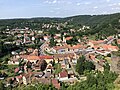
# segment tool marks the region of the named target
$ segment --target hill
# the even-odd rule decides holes
[[[18,27],[19,28],[30,27],[32,29],[38,29],[40,30],[42,26],[43,23],[47,24],[56,23],[63,23],[68,22],[69,24],[74,26],[75,27],[80,27],[82,25],[86,25],[90,26],[92,30],[90,31],[92,35],[93,34],[98,33],[98,32],[107,34],[107,32],[110,31],[108,34],[109,35],[114,34],[120,32],[120,13],[114,13],[116,14],[100,15],[82,15],[69,17],[63,18],[38,18],[40,17],[36,18],[18,19],[6,19],[0,20],[0,29],[3,30],[7,28],[8,25],[10,29]]]

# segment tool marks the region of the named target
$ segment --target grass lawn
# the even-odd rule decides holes
[[[54,74],[58,74],[62,71],[61,66],[61,64],[55,64],[54,68],[55,66],[55,69]]]
[[[95,40],[96,36],[95,38],[95,35],[92,35],[90,36],[89,37],[90,40]]]
[[[50,53],[49,53],[45,50],[44,49],[44,53],[48,55],[54,55]]]
[[[9,77],[15,76],[14,69],[18,67],[18,65],[6,65],[6,69],[2,70],[0,70],[1,72],[5,72]]]
[[[0,58],[0,62],[1,64],[4,60],[5,61],[10,58],[10,54],[8,54]]]
[[[112,52],[112,54],[116,56],[120,56],[120,51],[116,51],[118,52]]]

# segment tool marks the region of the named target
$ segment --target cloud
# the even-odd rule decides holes
[[[110,0],[105,0],[108,2],[110,2]]]
[[[57,0],[55,0],[52,2],[53,4],[57,3]]]
[[[82,4],[80,3],[75,4],[78,6]]]
[[[92,8],[96,9],[99,7],[96,6]]]
[[[120,6],[120,3],[117,4]]]
[[[116,3],[112,3],[114,4],[110,4],[107,6],[116,6],[118,4]]]
[[[60,10],[62,8],[54,8],[54,10]]]
[[[111,9],[113,10],[120,10],[120,7],[115,7],[113,8]]]
[[[114,7],[120,7],[120,3],[112,3],[114,4],[110,4],[107,6]]]
[[[56,11],[51,10],[48,12],[53,13]]]
[[[87,5],[91,4],[91,2],[86,2],[83,4]]]
[[[83,2],[81,3],[80,2],[76,3],[77,6],[84,5],[88,5],[92,3],[90,2]]]
[[[43,3],[51,4],[55,4],[59,2],[56,0],[48,0]]]

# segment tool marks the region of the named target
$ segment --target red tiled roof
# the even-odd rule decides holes
[[[90,55],[90,58],[93,60],[95,60],[95,55]]]
[[[43,55],[38,57],[40,58],[38,59],[53,59],[53,56]]]
[[[54,58],[64,58],[71,57],[71,58],[75,56],[75,54],[73,53],[69,53],[67,54],[54,54]]]
[[[40,59],[39,56],[36,56],[28,55],[27,60],[39,60]]]
[[[72,49],[78,49],[82,46],[80,44],[76,44],[78,45],[75,45],[69,48]]]
[[[60,78],[68,77],[68,74],[66,70],[65,70],[61,72],[60,73]]]
[[[71,46],[67,45],[63,45],[65,46],[56,46],[52,48],[56,50],[57,50],[69,48]]]
[[[60,89],[60,83],[58,83],[58,80],[54,79],[52,79],[52,83],[55,88]]]
[[[114,49],[118,50],[119,48],[116,46],[114,46],[105,44],[101,46],[103,47],[102,48],[106,50]]]
[[[94,41],[92,40],[88,41],[94,44],[100,44],[104,42],[104,40]]]
[[[19,70],[19,68],[16,68],[14,71],[16,74]]]
[[[117,43],[120,44],[120,39],[119,40],[118,38]]]
[[[107,37],[107,39],[112,39],[113,37],[114,36],[111,36]]]
[[[20,76],[16,76],[16,78],[21,79],[22,77],[22,75],[18,75]]]
[[[53,68],[50,64],[47,68],[48,69],[52,69]]]
[[[69,40],[70,40],[74,37],[67,37],[64,39]]]

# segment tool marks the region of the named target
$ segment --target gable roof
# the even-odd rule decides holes
[[[63,45],[65,46],[56,46],[52,48],[56,50],[57,50],[69,48],[71,46],[67,45]]]
[[[70,40],[74,37],[67,37],[64,39],[69,40]]]
[[[42,55],[38,57],[40,58],[38,59],[53,59],[53,56],[44,55]]]
[[[95,45],[100,44],[104,42],[104,40],[94,41],[92,40],[88,41]]]
[[[65,70],[59,73],[60,77],[61,78],[68,77],[68,72]]]
[[[52,83],[55,88],[60,89],[60,82],[59,84],[57,79],[52,79]]]
[[[66,54],[54,54],[54,58],[64,58],[71,57],[71,58],[75,56],[75,53],[70,53]]]
[[[39,56],[29,55],[28,54],[27,60],[40,60]]]
[[[116,46],[114,46],[105,44],[100,46],[105,50],[116,50],[114,49],[118,50],[120,49]]]
[[[72,49],[78,49],[82,47],[82,45],[78,44],[76,45],[75,45],[69,48]]]
[[[120,39],[119,40],[118,38],[117,43],[120,44]]]

